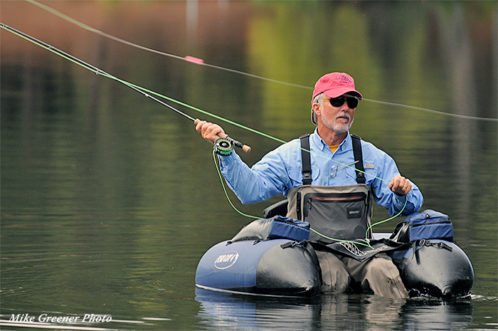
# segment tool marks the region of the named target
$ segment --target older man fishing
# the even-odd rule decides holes
[[[323,76],[316,82],[311,101],[311,116],[316,128],[313,133],[291,141],[280,146],[266,155],[250,169],[235,152],[223,153],[220,158],[222,172],[229,186],[243,203],[259,202],[280,194],[288,196],[287,216],[309,222],[313,229],[310,239],[316,250],[322,272],[323,290],[338,293],[357,288],[387,297],[400,298],[407,297],[407,292],[396,267],[387,255],[379,254],[366,261],[360,262],[350,257],[335,253],[326,246],[336,241],[347,241],[370,236],[371,199],[388,210],[391,215],[415,213],[422,206],[423,197],[416,185],[400,174],[394,160],[384,152],[373,145],[349,133],[361,95],[356,89],[353,78],[346,73],[334,72]],[[226,136],[224,131],[219,125],[199,120],[196,125],[196,130],[201,133],[203,138],[213,143]]]

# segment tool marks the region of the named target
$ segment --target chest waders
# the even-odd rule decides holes
[[[371,220],[372,209],[370,189],[365,180],[360,136],[352,135],[353,148],[357,184],[344,186],[322,186],[312,185],[310,151],[309,135],[305,135],[300,138],[301,146],[303,185],[290,190],[288,194],[288,208],[287,217],[309,222],[313,230],[310,234],[310,241],[325,245],[333,243],[338,239],[345,240],[364,239]],[[372,233],[368,233],[369,238]]]

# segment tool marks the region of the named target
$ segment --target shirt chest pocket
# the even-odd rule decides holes
[[[356,183],[358,165],[357,161],[338,162],[331,165],[330,172],[329,181],[330,185],[347,185],[351,184]],[[375,179],[377,174],[375,168],[374,163],[370,162],[364,162],[364,170],[360,170],[360,172],[363,171],[367,183]]]
[[[351,161],[352,162],[347,161],[345,162],[333,162],[329,167],[329,182],[333,183],[335,181],[343,182],[345,181],[349,182],[352,179],[355,183],[356,175],[355,171],[357,162]]]

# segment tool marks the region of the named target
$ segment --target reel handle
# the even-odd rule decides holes
[[[231,140],[233,145],[237,147],[242,149],[243,151],[247,153],[251,151],[251,147],[229,137],[225,134],[218,134],[219,139],[220,138],[227,139]],[[197,125],[200,121],[199,119],[195,119],[194,121],[194,125]]]

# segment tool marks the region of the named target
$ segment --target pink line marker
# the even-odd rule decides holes
[[[190,56],[184,56],[185,60],[196,64],[203,64],[204,62],[204,60],[202,59]]]

